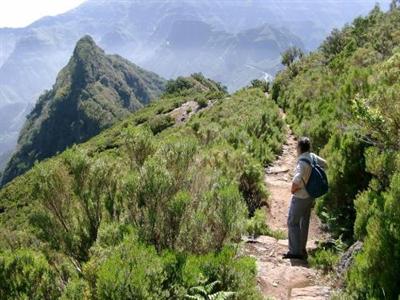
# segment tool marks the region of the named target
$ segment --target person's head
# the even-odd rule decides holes
[[[303,153],[309,152],[311,148],[311,143],[309,138],[307,137],[302,137],[298,140],[297,147],[297,151],[298,155],[299,155]]]

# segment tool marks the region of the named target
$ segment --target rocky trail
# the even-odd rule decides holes
[[[256,258],[258,273],[257,277],[258,285],[264,296],[268,299],[290,299],[303,300],[314,299],[318,300],[329,299],[331,291],[327,278],[318,271],[309,267],[307,262],[295,259],[289,260],[283,260],[281,255],[288,251],[288,240],[277,240],[274,238],[266,236],[259,236],[258,238],[245,240],[245,254]],[[277,159],[274,164],[266,169],[265,180],[266,185],[270,194],[266,221],[270,228],[274,230],[281,230],[287,234],[287,227],[286,223],[288,210],[291,196],[290,190],[292,173],[296,163],[296,142],[294,136],[288,129],[286,144],[284,145],[282,154]],[[313,212],[310,224],[309,239],[306,249],[311,250],[316,248],[316,241],[325,239],[324,234],[320,229],[319,220]]]
[[[288,251],[288,239],[280,240],[267,236],[260,236],[254,239],[245,238],[244,254],[255,257],[258,271],[257,279],[258,285],[266,299],[287,300],[285,299],[306,300],[313,299],[320,300],[329,299],[331,292],[328,278],[318,271],[309,267],[306,261],[298,260],[283,260],[282,255]],[[266,220],[269,227],[274,230],[281,230],[287,237],[287,217],[291,196],[290,190],[293,173],[296,162],[296,139],[288,127],[285,144],[282,153],[271,166],[265,169],[265,183],[270,194]],[[207,107],[201,109],[196,101],[191,100],[170,112],[170,116],[175,119],[175,125],[184,123],[201,110],[209,108],[213,103],[209,102]],[[320,228],[320,222],[314,212],[311,217],[307,247],[309,251],[316,248],[316,242],[327,238]]]

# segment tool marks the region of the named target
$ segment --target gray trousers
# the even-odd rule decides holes
[[[291,201],[288,218],[288,224],[289,252],[290,254],[299,255],[306,255],[306,245],[307,243],[309,226],[311,210],[313,206],[314,202],[314,198],[309,198],[305,199],[297,198],[293,196]]]

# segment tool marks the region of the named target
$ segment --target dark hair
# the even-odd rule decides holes
[[[311,147],[311,143],[309,138],[307,137],[301,137],[298,141],[298,146],[299,148],[301,153],[309,152]]]

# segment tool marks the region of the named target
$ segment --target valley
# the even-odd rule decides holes
[[[209,0],[195,1],[186,0],[148,1],[89,0],[77,8],[58,16],[43,18],[24,28],[0,28],[0,110],[5,111],[14,111],[4,117],[4,123],[0,124],[0,156],[4,157],[3,166],[15,148],[19,132],[23,126],[25,118],[32,109],[40,95],[51,88],[60,69],[66,65],[76,43],[82,36],[89,34],[99,46],[109,53],[121,55],[142,67],[168,79],[200,72],[206,76],[222,83],[232,92],[248,84],[253,79],[263,77],[265,72],[274,75],[281,69],[280,55],[288,46],[296,46],[309,50],[315,49],[332,28],[342,26],[358,15],[367,13],[375,4],[374,0],[329,2],[319,0],[307,1],[300,5],[292,5],[287,1],[274,0],[268,1],[259,0],[243,3],[239,1],[213,1]],[[189,47],[193,43],[200,40],[200,34],[202,43],[195,47]],[[247,68],[248,63],[258,68]]]
[[[385,10],[376,5],[364,16],[353,17],[355,7],[362,10],[368,1],[317,6],[312,0],[291,8],[290,1],[148,1],[117,1],[89,0],[81,6],[62,15],[41,19],[24,29],[0,29],[0,37],[5,40],[0,57],[0,126],[4,126],[4,145],[13,140],[25,112],[29,112],[13,153],[7,148],[0,158],[12,155],[2,175],[0,194],[0,299],[119,299],[168,300],[363,299],[399,299],[400,291],[397,278],[400,262],[400,1],[394,0]],[[293,172],[301,149],[298,140],[306,135],[311,141],[311,151],[327,160],[328,192],[314,201],[306,252],[283,260],[288,248],[287,215],[291,197]],[[39,89],[42,73],[53,86],[41,94],[35,103],[21,96],[25,93],[33,97],[33,87]],[[322,31],[338,23],[342,25],[322,40]],[[27,90],[14,91],[23,81]],[[51,75],[50,68],[57,69],[58,75]],[[347,18],[352,21],[344,26],[341,22]],[[319,46],[306,50],[317,42]]]

